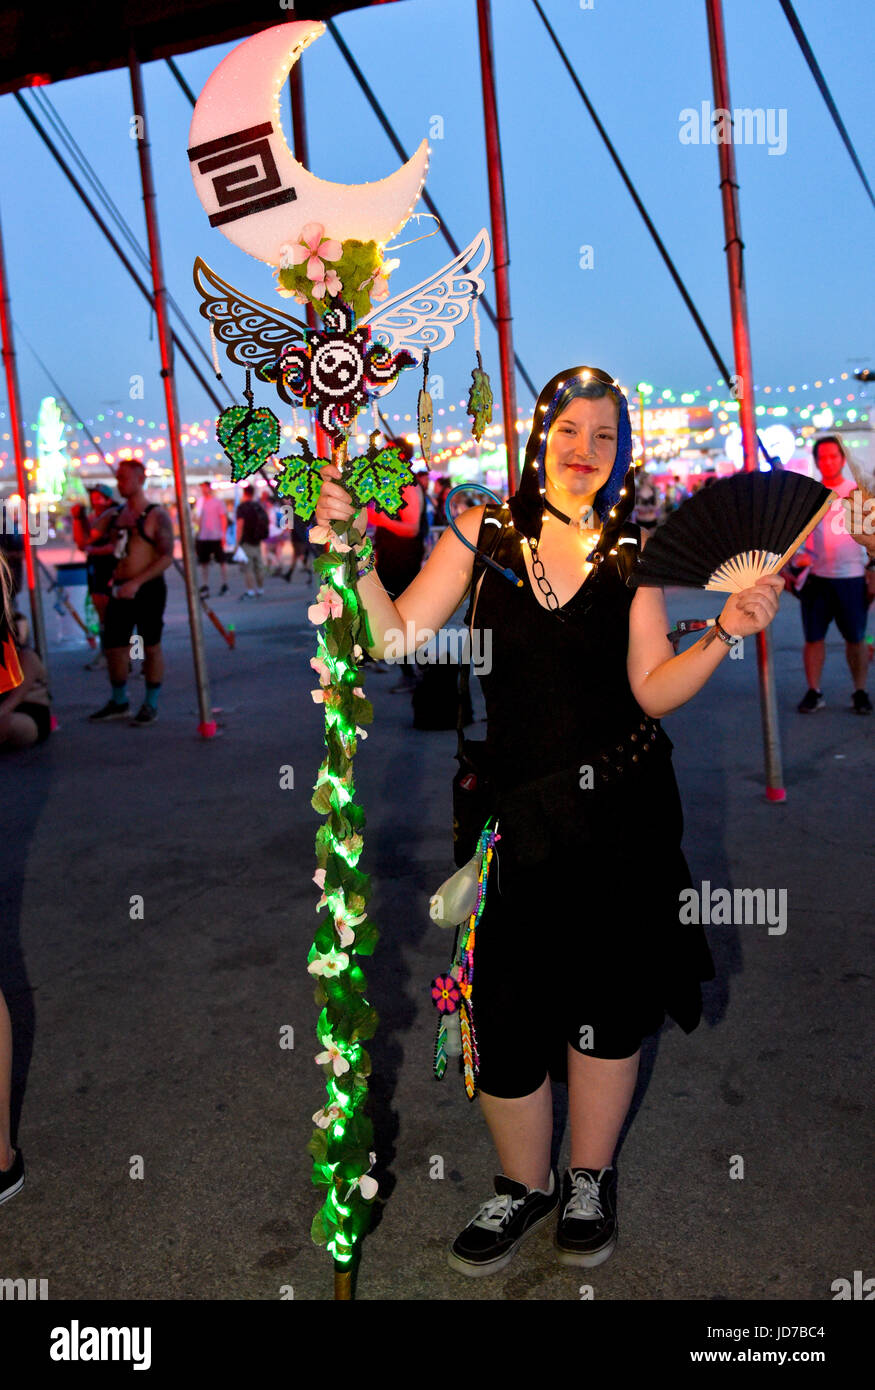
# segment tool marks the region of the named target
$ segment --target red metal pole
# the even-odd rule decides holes
[[[19,495],[21,499],[21,525],[24,547],[26,577],[31,610],[34,648],[44,666],[48,667],[48,654],[40,586],[33,555],[30,529],[29,484],[25,467],[25,440],[18,382],[12,320],[2,236],[0,229],[0,329],[2,333],[2,355],[6,379],[9,408],[10,432],[15,459]]]
[[[497,319],[502,387],[502,402],[508,469],[508,487],[511,494],[516,492],[519,480],[519,444],[517,424],[512,323],[508,267],[510,263],[498,121],[491,30],[491,0],[477,0],[477,11],[490,203],[493,257],[497,302]]]
[[[718,149],[734,346],[735,378],[731,385],[739,406],[745,471],[754,471],[758,468],[753,371],[747,308],[734,143],[720,141]],[[769,630],[757,634],[756,642],[762,725],[766,767],[766,796],[771,801],[785,800],[770,634]],[[715,110],[731,113],[726,44],[721,0],[706,0]]]
[[[216,735],[216,726],[211,705],[200,606],[198,600],[191,521],[188,505],[184,458],[180,440],[180,424],[173,364],[173,343],[167,305],[149,144],[146,135],[147,128],[144,96],[139,61],[133,48],[128,51],[133,108],[137,127],[137,145],[149,248],[169,437],[182,548],[186,593],[200,717],[198,731],[205,739]]]

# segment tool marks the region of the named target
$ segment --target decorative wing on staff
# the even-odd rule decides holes
[[[368,326],[371,342],[383,345],[392,354],[409,353],[418,364],[427,349],[434,352],[452,343],[456,328],[467,319],[472,304],[485,288],[480,274],[492,255],[488,231],[483,228],[469,246],[438,272],[359,320],[355,331]],[[194,265],[194,282],[202,301],[198,310],[224,348],[230,360],[240,366],[257,370],[262,379],[269,379],[262,370],[278,363],[285,349],[308,342],[309,325],[248,296],[223,280],[198,256]],[[368,384],[369,396],[384,395],[393,388],[398,375],[386,382]],[[280,376],[275,383],[282,400],[293,403]]]
[[[392,351],[406,349],[420,362],[426,349],[434,352],[453,342],[456,328],[468,317],[473,300],[484,291],[484,283],[480,275],[491,255],[490,238],[484,228],[468,247],[438,273],[392,299],[359,321],[360,326],[367,325],[371,330],[371,338],[384,344]],[[384,394],[391,386],[375,394]]]
[[[240,366],[257,369],[264,364],[275,362],[284,347],[303,341],[308,325],[247,295],[222,279],[198,256],[194,263],[193,277],[195,286],[201,298],[199,313],[210,325],[216,337],[222,344],[230,360]]]

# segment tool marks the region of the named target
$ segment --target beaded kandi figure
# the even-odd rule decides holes
[[[437,1079],[442,1079],[447,1067],[448,1019],[458,1011],[465,1090],[470,1100],[476,1096],[479,1061],[473,1007],[474,958],[477,928],[485,905],[489,871],[495,844],[500,838],[497,821],[494,827],[486,826],[481,833],[476,853],[479,859],[478,883],[476,904],[465,924],[460,927],[454,959],[448,975],[436,977],[432,985],[432,996],[439,1013],[439,1018],[434,1051],[434,1072]]]

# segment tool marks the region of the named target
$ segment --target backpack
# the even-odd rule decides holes
[[[251,531],[255,542],[261,542],[268,538],[270,530],[270,524],[268,514],[261,503],[253,502],[253,510],[251,518]]]

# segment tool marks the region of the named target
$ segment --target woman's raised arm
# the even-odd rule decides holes
[[[712,628],[685,652],[675,655],[666,634],[669,625],[662,589],[642,587],[636,593],[630,608],[627,672],[631,689],[640,707],[653,718],[658,719],[682,706],[702,688],[729,651],[728,645],[718,637],[717,628]],[[720,614],[720,621],[727,634],[737,638],[751,636],[767,627],[777,613],[780,594],[784,589],[783,579],[769,575],[749,588],[729,595]]]
[[[473,567],[473,553],[448,528],[439,539],[427,561],[411,584],[394,600],[385,590],[374,569],[358,582],[358,592],[367,617],[373,641],[367,650],[376,659],[382,659],[388,646],[393,657],[411,654],[430,640],[458,608],[470,584]],[[348,522],[355,512],[352,499],[336,480],[341,474],[336,465],[328,464],[322,470],[323,484],[315,515],[317,525],[326,525],[333,520]],[[472,545],[476,543],[484,507],[473,507],[464,512],[456,524]],[[361,511],[356,523],[357,529],[364,530]]]

